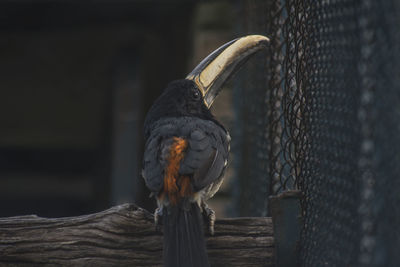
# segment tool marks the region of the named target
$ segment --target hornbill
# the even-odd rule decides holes
[[[230,41],[213,52],[208,56],[184,79],[170,82],[164,91],[154,103],[147,114],[144,126],[144,133],[146,141],[143,163],[143,175],[147,187],[151,190],[157,201],[158,207],[155,212],[155,219],[156,227],[160,222],[161,217],[164,230],[164,241],[163,250],[164,266],[169,267],[209,266],[203,230],[203,215],[207,221],[210,233],[214,232],[215,213],[207,205],[205,201],[213,196],[218,190],[223,180],[223,174],[227,164],[230,137],[227,131],[221,123],[216,120],[210,111],[210,107],[227,79],[253,54],[266,46],[269,38],[259,35],[251,35]]]

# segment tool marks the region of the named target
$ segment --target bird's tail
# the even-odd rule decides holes
[[[203,227],[203,220],[199,206],[195,203],[188,204],[186,208],[179,205],[167,208],[163,214],[164,236],[164,267],[206,267],[210,266],[209,263],[206,248]]]

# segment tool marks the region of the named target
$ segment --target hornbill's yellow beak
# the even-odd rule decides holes
[[[243,63],[254,53],[266,47],[269,41],[267,37],[260,35],[251,35],[235,39],[223,45],[210,54],[197,65],[192,72],[187,75],[186,79],[194,81],[196,83],[203,95],[204,101],[207,107],[210,108],[214,100],[220,91],[226,80],[238,70]]]

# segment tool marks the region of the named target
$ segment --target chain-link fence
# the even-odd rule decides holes
[[[302,190],[303,229],[300,245],[302,266],[400,266],[400,254],[396,252],[400,246],[400,145],[400,19],[400,1],[344,0],[325,1],[311,0],[288,0],[258,1],[254,0],[244,2],[245,32],[264,34],[271,38],[271,44],[263,59],[265,65],[246,71],[242,86],[236,88],[236,100],[243,104],[237,106],[244,111],[237,112],[242,124],[237,134],[239,141],[237,147],[249,153],[241,155],[248,161],[237,161],[238,174],[250,183],[241,199],[251,199],[253,208],[251,215],[263,215],[267,209],[267,196],[291,189]]]

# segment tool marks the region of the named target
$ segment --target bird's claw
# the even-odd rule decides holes
[[[159,207],[155,209],[154,216],[155,229],[157,232],[160,231],[161,221],[162,220],[160,220],[163,214],[163,208],[161,207]]]
[[[210,235],[214,235],[214,226],[216,218],[215,212],[210,208],[209,208],[207,204],[203,203],[203,212],[205,216],[208,223],[209,229],[209,231]]]

